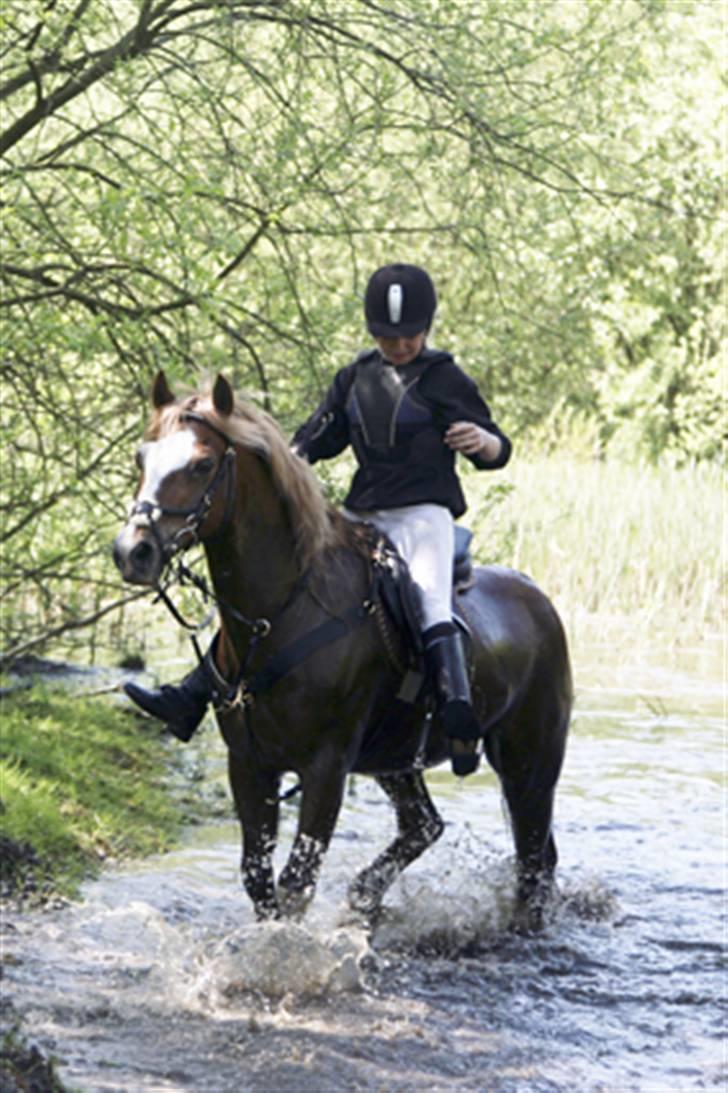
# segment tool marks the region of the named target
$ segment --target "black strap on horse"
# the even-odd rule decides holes
[[[268,690],[294,668],[320,649],[345,636],[374,614],[381,596],[381,588],[384,575],[384,555],[379,540],[371,553],[371,581],[368,596],[339,615],[333,616],[291,642],[272,656],[260,670],[250,675],[249,670],[260,644],[270,633],[274,624],[291,605],[307,582],[309,573],[303,573],[271,620],[265,618],[251,619],[213,592],[203,577],[191,570],[178,559],[175,564],[180,584],[191,583],[202,593],[203,597],[250,629],[251,635],[243,662],[232,681],[225,680],[217,668],[212,647],[204,655],[199,647],[197,632],[209,619],[198,625],[188,622],[177,608],[164,587],[157,585],[157,595],[180,625],[188,630],[199,662],[204,665],[212,686],[215,712],[224,713],[242,706],[249,742],[253,742],[251,711],[257,695]],[[281,801],[293,796],[301,786],[295,786],[280,797]],[[228,748],[233,749],[227,739]]]
[[[246,678],[246,665],[242,667],[233,683],[228,685],[228,695],[220,708],[222,712],[240,705],[250,708],[258,694],[269,689],[295,667],[321,648],[345,636],[373,613],[375,602],[369,599],[350,608],[340,616],[332,617],[294,640],[272,657],[261,670]],[[208,652],[208,665],[215,662]],[[246,656],[246,664],[252,658]]]

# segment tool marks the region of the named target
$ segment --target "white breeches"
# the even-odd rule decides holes
[[[407,563],[413,579],[420,591],[423,611],[423,631],[439,623],[452,621],[451,597],[454,545],[454,528],[452,514],[443,505],[423,503],[389,509],[382,509],[364,512],[353,512],[344,508],[344,515],[350,520],[371,522],[389,537]]]

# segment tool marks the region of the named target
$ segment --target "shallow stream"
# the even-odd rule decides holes
[[[667,1091],[726,1088],[725,850],[724,727],[719,649],[706,646],[654,651],[594,647],[577,664],[578,702],[555,814],[561,898],[545,931],[537,940],[514,937],[506,930],[513,893],[510,837],[494,776],[486,771],[458,785],[443,767],[428,777],[447,824],[445,835],[394,887],[373,933],[352,921],[345,908],[346,883],[391,837],[394,817],[378,787],[359,776],[350,787],[314,903],[301,924],[256,924],[238,879],[239,831],[232,821],[190,830],[184,849],[137,866],[111,870],[85,888],[83,903],[57,911],[14,916],[6,924],[6,989],[34,1042],[56,1057],[62,1081],[80,1091],[238,1093],[242,1091],[465,1090],[523,1093],[554,1091]],[[212,778],[224,782],[224,750],[212,727],[200,735]],[[285,807],[282,837],[284,855],[296,820],[294,804]]]

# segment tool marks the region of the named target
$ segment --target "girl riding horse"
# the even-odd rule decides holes
[[[451,583],[455,520],[465,512],[466,505],[455,468],[455,454],[461,452],[477,469],[492,470],[506,466],[512,445],[495,423],[474,382],[460,369],[449,353],[426,346],[437,303],[435,288],[426,271],[414,265],[395,264],[378,269],[369,280],[365,298],[365,321],[377,347],[362,353],[336,375],[322,403],[294,435],[292,449],[311,463],[336,456],[351,444],[359,465],[345,501],[344,515],[351,520],[372,523],[389,538],[406,561],[420,598],[423,655],[449,741],[453,771],[462,777],[478,768],[477,746],[484,730],[473,710],[467,666],[460,634],[452,620]],[[208,670],[201,663],[178,686],[165,685],[151,692],[130,681],[125,684],[126,694],[145,711],[168,723],[169,730],[182,740],[189,740],[205,714],[212,692]]]

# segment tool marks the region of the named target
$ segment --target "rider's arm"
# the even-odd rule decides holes
[[[503,466],[500,460],[504,447],[504,437],[488,430],[482,426],[470,421],[463,420],[452,423],[444,434],[444,441],[451,448],[469,457],[476,457],[484,464],[491,467]]]
[[[456,365],[453,359],[449,359],[430,368],[421,381],[421,390],[435,408],[436,416],[443,430],[444,442],[454,449],[461,452],[479,469],[495,469],[505,466],[511,455],[511,442],[492,419],[489,407],[482,398],[474,381]]]
[[[336,456],[350,443],[349,422],[345,407],[346,401],[353,377],[353,366],[348,365],[337,373],[325,397],[316,410],[296,432],[291,442],[291,449],[311,463]]]

